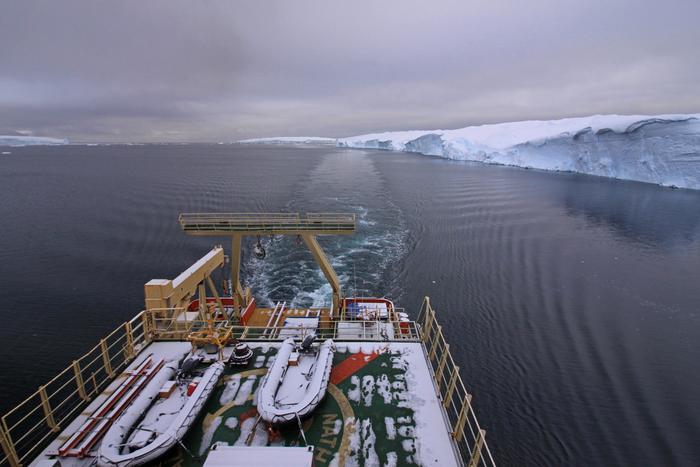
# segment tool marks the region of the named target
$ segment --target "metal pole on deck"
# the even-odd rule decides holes
[[[242,304],[242,288],[240,282],[240,265],[242,249],[242,235],[238,234],[235,234],[230,237],[232,237],[231,270],[231,284],[233,288],[231,292],[234,302],[234,311],[236,316],[240,316],[240,312]]]

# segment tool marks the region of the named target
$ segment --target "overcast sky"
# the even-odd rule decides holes
[[[0,133],[21,132],[70,138],[75,141],[231,141],[248,137],[285,135],[344,136],[378,130],[454,128],[472,124],[529,119],[545,119],[601,113],[700,113],[700,0],[570,1],[563,0],[359,1],[139,1],[0,0]]]

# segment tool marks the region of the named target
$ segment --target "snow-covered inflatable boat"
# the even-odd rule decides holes
[[[141,465],[157,458],[174,446],[187,432],[211,394],[224,370],[224,363],[219,361],[211,364],[198,377],[195,368],[199,363],[199,359],[190,357],[181,364],[178,360],[167,362],[132,403],[112,425],[103,438],[98,454],[98,465],[102,467],[121,467]]]
[[[299,349],[295,346],[294,339],[290,338],[283,342],[273,363],[262,381],[257,400],[257,410],[262,419],[272,424],[283,424],[303,418],[311,413],[324,398],[329,382],[335,348],[333,341],[329,339],[317,346],[312,344],[313,338],[305,341]]]

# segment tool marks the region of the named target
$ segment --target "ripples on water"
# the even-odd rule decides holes
[[[570,174],[554,174],[441,160],[416,155],[342,150],[251,146],[188,145],[18,148],[0,160],[0,296],[4,321],[0,331],[0,390],[7,395],[0,405],[6,409],[94,344],[101,336],[142,308],[143,284],[154,277],[173,277],[220,240],[185,237],[175,221],[181,211],[351,211],[359,215],[357,235],[320,239],[348,292],[388,294],[415,313],[423,295],[430,295],[467,382],[497,461],[502,465],[700,465],[700,351],[697,342],[700,331],[700,193]],[[265,261],[244,256],[243,278],[261,300],[286,299],[300,305],[319,305],[331,292],[308,252],[291,238],[262,239],[269,253]]]

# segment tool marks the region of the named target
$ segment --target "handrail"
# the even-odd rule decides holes
[[[421,324],[421,337],[427,351],[426,358],[430,364],[435,379],[436,389],[452,429],[452,437],[462,454],[465,465],[472,467],[480,466],[489,467],[495,467],[495,463],[485,439],[486,432],[479,424],[471,404],[472,396],[467,390],[451,352],[442,332],[442,327],[438,324],[434,310],[430,303],[429,297],[425,297],[419,313],[418,320]]]
[[[2,451],[0,466],[8,465],[14,467],[27,464],[52,442],[58,433],[75,419],[76,415],[107,387],[110,382],[129,364],[142,348],[150,342],[151,336],[141,312],[110,333],[95,346],[19,404],[0,417],[0,447]]]
[[[335,326],[314,328],[313,331],[316,335],[316,341],[321,341],[329,339],[339,342],[370,341],[376,341],[380,340],[389,342],[406,341],[420,342],[421,338],[419,326],[416,322],[388,322],[393,325],[393,336],[382,337],[379,325],[382,321],[371,321],[364,327],[362,336],[354,334],[345,336]],[[312,329],[302,326],[282,326],[267,328],[260,326],[233,326],[233,336],[239,340],[264,342],[275,341],[281,342],[288,337],[290,333],[297,333],[302,337]],[[269,333],[270,328],[274,331]],[[265,334],[266,329],[269,334]],[[400,329],[399,324],[403,325]]]
[[[295,221],[303,219],[338,219],[351,220],[355,219],[355,213],[332,213],[328,212],[318,213],[307,213],[303,216],[299,213],[228,213],[220,212],[204,213],[199,212],[195,213],[181,213],[180,218],[217,218],[250,219],[274,219]]]
[[[342,330],[337,329],[336,322],[329,320],[320,321],[319,326],[314,329],[318,340],[332,339],[340,341],[355,341],[360,340],[375,341],[379,339],[391,341],[421,341],[421,336],[419,326],[416,322],[408,321],[387,321],[375,320],[367,321],[358,319],[354,322],[363,324],[363,330],[367,328],[364,336],[359,338],[355,335],[344,337]],[[187,314],[182,312],[182,308],[171,308],[169,309],[155,309],[144,311],[144,316],[149,325],[150,334],[153,340],[166,341],[172,341],[185,340],[191,333],[209,328],[210,322],[198,318],[191,320],[187,320]],[[303,336],[310,328],[302,326],[264,326],[232,325],[226,320],[214,320],[214,328],[230,326],[232,331],[231,338],[249,341],[283,341],[290,332],[295,332]],[[393,336],[382,337],[379,323],[392,325]]]
[[[183,230],[190,233],[219,231],[233,233],[259,232],[266,233],[289,233],[289,231],[327,233],[349,233],[355,230],[356,218],[354,213],[308,213],[303,217],[298,213],[181,213],[178,219]]]

